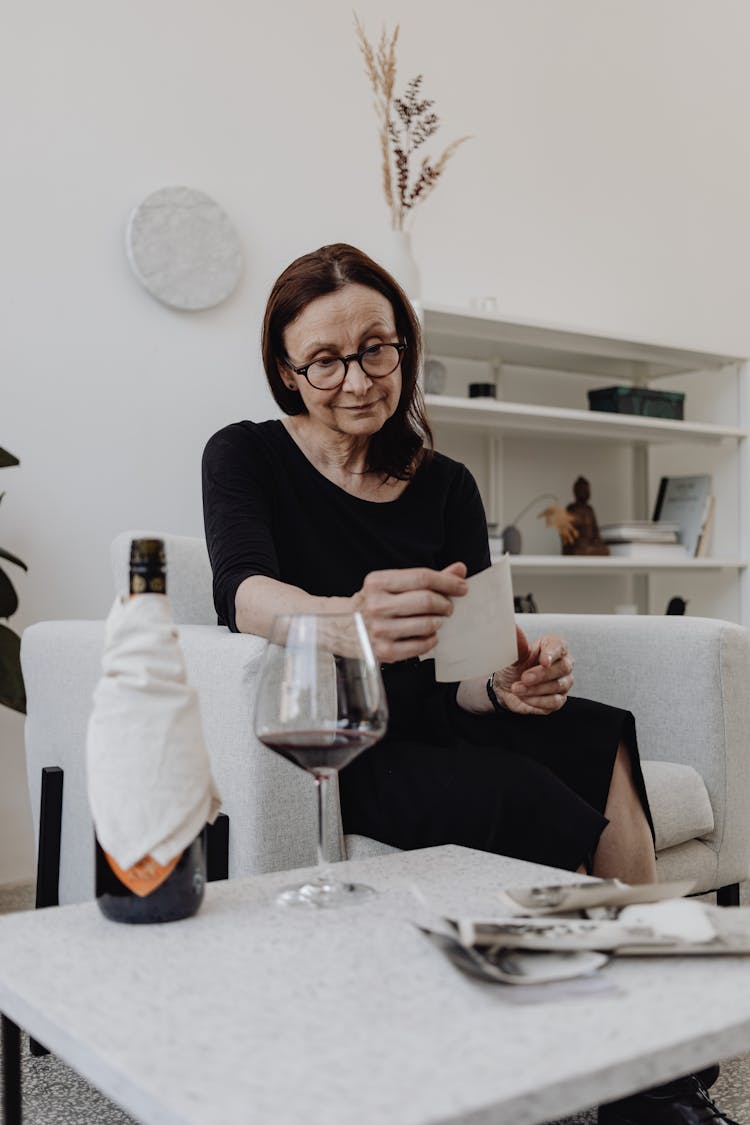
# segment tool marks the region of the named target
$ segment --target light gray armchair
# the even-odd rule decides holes
[[[632,709],[636,716],[644,773],[656,823],[659,879],[692,878],[698,891],[718,890],[724,903],[737,902],[738,884],[750,876],[750,691],[750,632],[738,626],[717,620],[680,617],[557,615],[524,615],[522,625],[531,637],[550,630],[565,634],[576,657],[576,693]],[[316,823],[310,778],[261,745],[253,736],[254,699],[264,643],[258,636],[234,635],[215,624],[209,563],[203,540],[165,535],[170,594],[192,683],[198,689],[208,750],[230,824],[228,870],[234,876],[305,865],[314,862]],[[47,890],[40,897],[54,901],[56,850],[55,801],[46,793],[46,813],[40,816],[42,770],[59,767],[53,778],[64,783],[60,848],[60,902],[80,901],[93,896],[93,832],[85,794],[84,741],[92,694],[100,669],[104,622],[58,621],[35,624],[23,633],[22,657],[28,697],[26,737],[28,775],[38,840],[40,823]],[[387,845],[360,837],[341,837],[339,817],[333,816],[341,856],[354,857],[391,851]],[[127,532],[113,542],[113,564],[117,589],[126,589],[129,542],[138,532]],[[332,811],[339,812],[334,790]]]

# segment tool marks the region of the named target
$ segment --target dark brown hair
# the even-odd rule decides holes
[[[401,362],[402,390],[396,410],[379,431],[372,436],[368,447],[367,470],[403,480],[411,477],[421,458],[420,452],[426,445],[426,456],[430,456],[433,448],[433,435],[425,415],[422,395],[418,380],[422,356],[421,329],[412,305],[401,288],[388,272],[357,248],[342,242],[322,247],[297,259],[286,268],[275,283],[269,297],[264,318],[262,340],[263,363],[270,388],[275,400],[287,415],[307,413],[299,392],[288,389],[282,379],[277,366],[287,360],[284,344],[284,331],[314,299],[342,289],[349,284],[358,284],[377,291],[387,298],[393,309],[398,337],[406,346]]]

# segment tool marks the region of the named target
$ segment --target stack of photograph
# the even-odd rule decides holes
[[[645,520],[647,521],[629,521],[605,525],[600,528],[601,537],[609,545],[610,556],[640,559],[646,558],[657,559],[685,559],[689,557],[686,546],[680,540],[680,527],[677,523]]]

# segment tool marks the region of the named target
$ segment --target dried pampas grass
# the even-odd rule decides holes
[[[433,109],[433,100],[422,97],[422,74],[410,81],[403,97],[394,97],[396,73],[396,49],[399,33],[398,25],[389,37],[384,28],[376,47],[370,43],[360,19],[354,14],[356,36],[375,98],[375,108],[378,119],[383,189],[393,229],[402,231],[410,212],[418,202],[425,199],[435,187],[447,164],[457,150],[470,136],[464,136],[450,143],[435,161],[426,156],[414,167],[416,150],[438,130],[440,121]]]

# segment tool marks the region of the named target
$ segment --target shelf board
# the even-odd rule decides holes
[[[570,575],[599,574],[619,574],[652,573],[656,571],[712,571],[727,570],[742,571],[748,566],[745,560],[707,557],[685,559],[680,561],[656,558],[650,560],[603,556],[524,555],[510,556],[512,572],[529,574]],[[500,546],[490,541],[492,560],[496,561],[503,555]]]
[[[737,440],[747,436],[747,431],[737,427],[632,415],[534,405],[485,398],[475,399],[452,396],[427,394],[425,400],[430,421],[436,424],[443,423],[481,429],[499,434],[524,432],[547,433],[561,439],[662,443],[687,441],[715,443],[727,439]]]
[[[424,328],[429,354],[454,358],[464,358],[490,362],[497,360],[512,365],[575,372],[630,382],[638,376],[649,380],[693,371],[716,370],[728,365],[744,362],[743,357],[684,349],[661,344],[608,337],[531,322],[508,322],[490,314],[431,304],[424,307]]]

